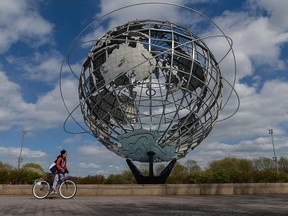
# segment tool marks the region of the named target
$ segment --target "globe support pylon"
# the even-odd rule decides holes
[[[170,162],[161,173],[159,176],[154,176],[153,169],[153,156],[155,153],[150,151],[146,153],[149,157],[149,176],[144,176],[142,173],[135,165],[130,159],[126,159],[126,161],[130,169],[138,184],[165,184],[174,166],[177,161],[178,160],[174,159],[171,161]]]

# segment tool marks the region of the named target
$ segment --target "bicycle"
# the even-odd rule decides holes
[[[36,180],[32,188],[32,193],[36,199],[43,199],[45,198],[52,192],[53,178],[54,177],[52,173],[46,173],[48,176],[48,180],[46,181],[42,179]],[[69,180],[65,178],[64,181],[61,182],[58,187],[58,191],[61,197],[65,199],[70,199],[75,196],[75,195],[77,191],[77,185],[71,180]]]

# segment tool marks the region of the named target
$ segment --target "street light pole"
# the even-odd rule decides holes
[[[20,168],[20,164],[22,161],[23,160],[22,155],[23,145],[24,143],[24,139],[25,135],[30,131],[24,130],[22,132],[22,140],[21,144],[20,155],[18,159],[18,171]]]
[[[273,129],[269,129],[269,133],[271,136],[271,138],[273,149],[274,158],[273,156],[274,165],[277,173],[278,175],[278,167],[276,154],[275,149],[273,137]]]

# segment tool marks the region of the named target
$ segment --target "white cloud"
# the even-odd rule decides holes
[[[184,163],[186,160],[191,159],[196,160],[204,169],[210,161],[215,160],[220,160],[226,157],[232,157],[251,160],[256,159],[260,157],[266,157],[273,158],[273,148],[270,136],[267,129],[266,135],[260,136],[254,139],[244,139],[240,142],[235,144],[221,143],[222,142],[205,141],[192,152],[185,158],[180,161]],[[282,156],[286,157],[286,152],[288,145],[288,137],[276,134],[274,137],[276,155],[279,159]]]
[[[99,164],[91,163],[86,163],[82,162],[80,163],[79,163],[78,167],[82,169],[99,169],[101,166]]]
[[[288,4],[287,0],[273,0],[275,1],[267,0],[254,0],[252,1],[247,1],[248,7],[253,8],[254,8],[256,12],[257,10],[261,9],[266,11],[269,15],[269,21],[271,24],[271,26],[279,31],[284,31],[288,29],[288,24],[286,21],[288,18],[287,10]]]
[[[107,166],[112,165],[114,165],[124,160],[123,159],[123,158],[117,155],[109,150],[103,145],[99,145],[99,142],[95,140],[98,144],[96,145],[82,145],[82,146],[78,148],[79,157],[81,157],[84,161],[88,159],[92,159],[97,162],[102,164],[103,163],[107,165]]]
[[[163,2],[155,0],[149,1],[150,4],[147,4],[147,1],[139,0],[124,0],[120,1],[110,0],[101,0],[100,6],[101,10],[96,16],[95,21],[97,20],[96,25],[98,29],[92,29],[92,32],[86,33],[87,35],[83,37],[83,41],[95,40],[102,36],[109,30],[116,26],[121,25],[133,20],[140,19],[148,19],[169,20],[170,22],[179,23],[191,24],[191,22],[195,22],[195,18],[193,19],[187,18],[188,10],[183,9],[181,6],[185,5],[185,3],[213,3],[213,1],[205,0],[195,0],[191,1],[183,0],[167,0]],[[108,26],[103,27],[105,20],[109,20]],[[181,7],[185,12],[183,15],[183,11],[179,12]],[[101,20],[97,19],[101,18]]]
[[[49,53],[35,53],[33,58],[28,60],[29,59],[23,60],[27,62],[24,64],[18,61],[17,61],[19,66],[23,65],[22,66],[22,69],[27,72],[28,78],[32,80],[37,80],[41,82],[48,82],[55,81],[59,76],[60,67],[62,62],[63,57],[60,53],[56,52],[51,52]]]
[[[46,154],[46,153],[40,150],[32,150],[24,147],[22,150],[22,157],[29,158],[41,158],[47,155]],[[20,148],[10,147],[1,147],[0,145],[0,155],[4,155],[6,157],[19,157],[20,153]]]
[[[66,139],[62,142],[65,144],[77,144],[81,142],[81,140],[82,136],[79,134],[78,134],[74,136]]]
[[[251,159],[255,159],[259,157],[273,157],[271,138],[267,131],[273,127],[274,133],[274,140],[277,157],[286,156],[288,144],[287,128],[286,123],[288,120],[288,108],[287,97],[284,92],[288,92],[288,83],[280,80],[272,80],[266,82],[260,92],[257,92],[254,87],[249,87],[243,84],[237,84],[236,87],[238,93],[241,99],[241,104],[240,109],[235,116],[225,121],[217,123],[208,137],[194,150],[188,154],[186,158],[182,159],[181,161],[185,162],[186,160],[191,159],[198,161],[204,168],[210,160],[222,159],[226,157],[231,157]]]
[[[51,50],[48,52],[42,52],[44,53],[36,52],[32,56],[26,57],[17,57],[11,55],[6,57],[6,61],[11,65],[12,65],[16,68],[23,73],[23,79],[32,80],[41,83],[55,83],[59,78],[60,71],[63,59],[64,58],[62,54],[55,50]],[[71,67],[78,76],[81,70],[81,65],[77,63],[71,65]],[[62,70],[62,75],[66,74],[71,72],[67,64],[64,64]]]
[[[38,46],[49,41],[50,35],[53,29],[53,25],[47,21],[38,13],[36,1],[32,1],[24,0],[20,1],[14,0],[4,1],[6,0],[1,0],[0,9],[0,24],[1,28],[0,41],[0,53],[8,50],[11,45],[19,41],[25,42],[29,42],[29,46]]]
[[[37,100],[35,104],[25,102],[22,97],[21,92],[20,86],[13,82],[9,80],[5,73],[0,71],[0,78],[1,82],[0,91],[0,119],[1,123],[0,130],[4,131],[10,129],[13,125],[17,125],[25,127],[27,129],[37,129],[52,128],[58,126],[60,122],[62,125],[64,121],[68,115],[68,113],[64,107],[61,97],[60,92],[58,84],[52,91],[48,92]],[[68,79],[62,79],[62,88],[65,93],[65,101],[67,105],[70,109],[72,111],[78,103],[77,90],[77,86],[76,81],[72,81]],[[79,113],[74,114],[76,119],[82,119]]]
[[[58,84],[54,89],[41,97],[37,101],[34,106],[35,106],[34,110],[29,110],[27,113],[25,124],[36,129],[39,128],[51,128],[59,126],[59,123],[63,124],[65,120],[68,115],[68,113],[64,106],[60,93]],[[75,81],[67,79],[62,80],[62,89],[65,93],[65,102],[72,112],[71,104],[76,105],[78,104],[77,89],[77,85]],[[77,115],[76,118],[77,120]]]
[[[213,18],[213,21],[224,31],[226,35],[232,38],[233,42],[233,47],[236,57],[238,69],[237,77],[240,79],[247,75],[252,75],[256,67],[265,65],[275,69],[286,69],[285,62],[281,55],[283,44],[288,42],[287,22],[283,21],[278,24],[275,20],[284,19],[287,14],[283,8],[288,8],[288,2],[279,0],[274,2],[267,0],[262,0],[258,1],[248,1],[249,3],[246,11],[236,12],[226,11],[220,16]],[[224,52],[223,40],[213,40],[213,43],[208,41],[208,45],[216,56]],[[228,74],[228,72],[232,70],[226,64],[221,64],[222,68],[224,68],[224,74]],[[264,16],[263,13],[259,13],[259,7],[260,7],[271,16]],[[217,34],[218,30],[214,30],[213,32],[207,33],[212,35]],[[253,7],[257,8],[253,14]]]
[[[87,175],[87,173],[90,175],[96,175],[94,174],[107,176],[113,173],[119,173],[123,170],[128,168],[124,158],[121,157],[110,151],[103,146],[99,145],[99,141],[97,145],[93,144],[89,145],[85,144],[78,148],[78,153],[79,161],[81,161],[78,165],[78,174],[82,176],[83,175]],[[94,141],[94,143],[96,142],[98,141]]]
[[[129,13],[121,11],[121,17],[119,17],[119,13],[117,16],[117,13],[113,16],[115,20],[123,21],[123,20],[128,18],[129,19],[138,17],[139,18],[150,18],[152,17],[157,18],[164,17],[168,18],[168,16],[171,18],[175,18],[176,12],[176,7],[172,6],[172,7],[168,6],[166,8],[164,4],[144,4],[140,6],[135,6],[128,8],[129,12]],[[99,17],[112,11],[130,5],[138,4],[143,3],[147,3],[147,1],[139,0],[126,0],[122,1],[106,0],[102,0],[100,5],[101,9],[101,13],[97,15]],[[185,0],[167,0],[166,3],[171,3],[183,5],[185,2]],[[160,1],[154,0],[148,2],[152,2],[156,3]],[[168,9],[169,13],[166,13]],[[162,8],[165,7],[165,10]]]
[[[29,104],[25,102],[22,98],[21,93],[21,89],[19,85],[10,81],[4,72],[0,71],[0,78],[1,82],[0,91],[0,119],[1,123],[0,130],[6,130],[16,124],[19,124],[19,120],[20,120],[24,113],[34,108],[33,104]]]
[[[78,150],[79,154],[83,156],[93,157],[98,159],[100,158],[108,152],[108,150],[103,146],[97,146],[87,145],[83,145],[85,146],[81,146]]]
[[[213,139],[219,140],[224,139],[235,138],[239,139],[247,136],[250,137],[261,136],[267,133],[267,130],[271,127],[276,128],[279,134],[285,133],[282,128],[281,130],[280,124],[288,121],[288,115],[287,113],[288,107],[286,95],[283,93],[288,91],[288,83],[283,81],[277,80],[272,80],[266,82],[260,92],[257,92],[254,87],[249,87],[243,84],[237,84],[236,89],[241,99],[239,111],[230,119],[216,124],[216,126],[213,130],[214,134]],[[231,109],[228,105],[227,110]],[[214,136],[217,134],[217,137]]]

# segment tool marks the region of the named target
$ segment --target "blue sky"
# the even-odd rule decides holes
[[[132,0],[104,0],[100,1],[88,0],[81,1],[71,0],[51,1],[21,0],[0,0],[0,114],[0,161],[17,167],[17,160],[19,156],[23,129],[30,132],[25,135],[23,153],[23,164],[31,162],[39,163],[44,169],[48,170],[49,165],[63,148],[68,151],[69,167],[72,175],[79,176],[100,174],[107,175],[120,172],[128,168],[124,159],[109,151],[88,134],[69,134],[63,128],[63,124],[68,115],[61,100],[59,88],[59,74],[62,60],[70,44],[79,33],[83,29],[96,18],[122,6],[146,1]],[[288,83],[287,63],[288,45],[288,15],[286,11],[288,0],[251,0],[247,1],[213,0],[173,0],[169,2],[188,6],[202,12],[214,21],[232,40],[237,63],[237,77],[235,86],[241,101],[240,109],[234,117],[225,121],[217,123],[208,137],[194,150],[189,153],[181,162],[191,159],[196,160],[204,168],[209,161],[229,157],[253,159],[260,157],[273,157],[271,139],[267,130],[273,128],[274,132],[274,140],[277,156],[287,156],[288,148],[288,105],[287,101]],[[102,23],[102,27],[83,35],[84,39],[100,36],[116,25],[123,24],[128,20],[145,17],[150,18],[163,18],[186,24],[190,22],[187,14],[179,12],[175,7],[165,7],[165,10],[155,6],[154,10],[148,10],[144,8],[118,12],[112,15]],[[63,73],[62,86],[70,108],[77,106],[77,83],[65,67]],[[87,57],[76,53],[72,60],[73,68],[77,69],[81,68],[81,61]],[[228,112],[235,109],[236,97],[234,96],[224,111]],[[73,131],[82,131],[70,121],[67,127]],[[211,43],[212,48],[217,51],[223,48]]]

